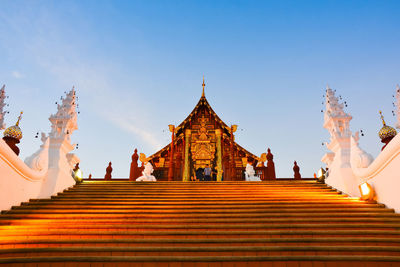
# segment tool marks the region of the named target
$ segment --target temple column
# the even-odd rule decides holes
[[[190,141],[191,131],[190,129],[186,129],[185,132],[185,140],[184,164],[183,177],[183,181],[190,181],[190,172],[189,155],[189,151]]]
[[[222,181],[222,147],[221,143],[222,135],[222,130],[220,129],[216,129],[215,131],[216,135],[217,155],[217,164],[216,168],[217,172],[217,181]]]
[[[173,125],[169,125],[169,129],[172,133],[172,135],[171,139],[172,139],[171,143],[170,154],[170,158],[168,174],[168,181],[172,181],[173,180],[174,170],[174,150],[175,132],[175,126]]]
[[[234,155],[234,132],[236,131],[237,127],[237,125],[231,125],[230,134],[231,132],[230,148],[231,152],[230,173],[230,180],[235,180],[236,176],[236,165]]]

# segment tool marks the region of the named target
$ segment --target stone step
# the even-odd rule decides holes
[[[23,263],[25,267],[36,267],[38,263],[62,263],[62,267],[75,267],[79,262],[79,266],[88,267],[101,266],[106,267],[118,265],[119,266],[148,266],[171,267],[179,266],[183,267],[196,266],[207,266],[212,267],[217,266],[226,267],[234,265],[235,266],[262,266],[266,264],[271,264],[283,266],[287,266],[295,264],[300,267],[321,266],[350,266],[355,267],[364,266],[396,266],[393,264],[399,264],[400,260],[400,256],[371,256],[363,255],[359,256],[345,255],[296,255],[294,256],[85,256],[43,257],[13,257],[0,259],[0,264],[6,264],[10,267],[22,266],[19,263]]]
[[[211,215],[213,214],[204,215],[199,218],[197,215],[191,216],[180,216],[179,214],[174,216],[161,215],[157,216],[135,214],[81,214],[77,213],[73,214],[39,214],[33,213],[31,214],[3,214],[0,218],[0,220],[21,219],[29,219],[58,220],[61,224],[70,221],[80,221],[84,219],[87,223],[106,222],[111,223],[116,222],[137,223],[170,223],[174,222],[179,223],[190,223],[194,224],[199,223],[271,223],[283,222],[299,223],[316,222],[320,223],[343,222],[363,223],[382,222],[387,222],[400,223],[400,217],[384,214],[359,214],[359,216],[349,215],[341,216],[339,213],[335,214],[301,214],[308,215],[304,217],[296,215],[291,215],[279,214],[275,217],[265,218],[267,216],[250,214],[246,216],[243,214],[232,214],[225,216],[221,214]]]
[[[33,214],[19,213],[17,210],[3,215],[0,219],[27,219],[31,218],[36,219],[57,219],[66,220],[70,219],[89,220],[97,220],[95,219],[105,220],[110,219],[115,221],[119,219],[124,220],[139,220],[145,222],[151,220],[155,222],[160,221],[192,222],[190,223],[215,221],[222,222],[254,222],[258,221],[263,222],[283,222],[287,221],[296,222],[312,221],[321,222],[342,222],[346,221],[359,222],[365,221],[384,222],[400,222],[400,214],[386,213],[357,212],[351,213],[346,212],[340,213],[312,213],[308,212],[300,213],[272,213],[268,212],[240,213],[186,213],[182,212],[164,213],[160,212],[156,213],[125,212],[93,213],[75,211],[73,212],[68,211],[51,213],[36,212]]]
[[[236,186],[214,187],[216,186],[200,187],[202,186],[194,187],[178,187],[156,186],[149,188],[150,187],[128,186],[97,186],[89,185],[87,186],[78,186],[70,188],[64,191],[76,192],[85,191],[93,192],[100,191],[104,191],[108,190],[116,192],[137,192],[144,191],[151,192],[158,191],[179,192],[183,191],[200,192],[205,191],[214,192],[231,191],[229,192],[246,191],[255,191],[256,186],[246,186],[240,185]],[[290,191],[301,191],[311,190],[323,192],[330,191],[336,191],[335,189],[324,186],[306,185],[307,186],[291,185],[284,185],[280,186],[274,185],[269,186],[265,185],[266,186],[258,186],[256,191],[271,191],[275,190],[278,191],[282,191],[286,189]]]
[[[11,266],[33,266],[37,263],[50,265],[75,266],[112,266],[124,264],[128,266],[191,266],[265,266],[268,262],[278,266],[332,266],[351,266],[400,265],[400,215],[373,201],[363,201],[357,198],[351,198],[315,181],[285,181],[249,182],[208,182],[194,183],[172,182],[140,183],[125,181],[86,181],[49,199],[31,200],[0,215],[0,265]]]
[[[293,191],[277,192],[263,192],[265,191],[257,192],[253,192],[249,195],[250,192],[206,192],[196,193],[198,192],[141,192],[136,193],[134,192],[127,192],[122,194],[126,199],[132,196],[137,197],[150,197],[154,196],[158,197],[162,196],[163,197],[201,197],[205,196],[209,198],[216,197],[238,197],[247,198],[251,199],[255,197],[274,198],[288,198],[309,197],[332,198],[347,198],[347,196],[334,191],[320,192],[297,192]],[[80,197],[84,198],[91,197],[121,197],[121,193],[109,192],[68,192],[58,193],[57,196],[74,197]]]
[[[198,187],[194,188],[190,187],[163,187],[163,186],[147,188],[130,186],[108,187],[82,186],[74,187],[63,191],[74,192],[80,192],[84,191],[91,192],[105,191],[120,192],[140,192],[144,191],[149,192],[203,192],[205,191],[210,192],[235,192],[250,191],[255,192],[254,187],[250,186],[224,187]],[[275,190],[279,192],[284,190],[300,192],[306,192],[307,190],[311,190],[317,192],[338,192],[334,189],[323,186],[287,186],[270,186],[258,187],[256,191],[262,191],[271,192]]]
[[[62,223],[62,224],[56,221],[38,220],[25,220],[21,221],[9,220],[0,221],[1,229],[7,229],[26,228],[34,230],[43,229],[86,229],[109,230],[116,229],[131,230],[146,231],[150,229],[159,230],[186,230],[192,229],[208,231],[215,230],[224,230],[231,231],[240,229],[241,230],[255,229],[260,230],[280,230],[289,231],[295,229],[307,230],[326,229],[326,225],[317,223],[309,224],[305,223],[297,224],[288,223],[264,224],[249,224],[251,223],[241,224],[237,223],[231,224],[198,224],[194,225],[176,224],[149,224],[143,225],[137,224],[113,223],[103,224],[105,223],[89,224],[83,221],[71,221]],[[329,223],[329,230],[335,231],[340,230],[358,230],[362,231],[373,230],[394,230],[398,231],[400,228],[400,224],[388,223],[377,223],[359,224],[359,225],[352,223]]]
[[[338,252],[346,255],[368,255],[368,253],[373,252],[377,255],[388,255],[396,256],[400,251],[400,247],[390,246],[309,246],[305,247],[293,246],[258,246],[238,247],[229,246],[207,247],[185,247],[182,246],[178,247],[59,247],[37,248],[26,248],[0,249],[0,258],[9,257],[15,257],[52,256],[56,255],[61,256],[149,256],[200,256],[207,256],[215,254],[222,256],[261,256],[284,255],[307,255],[308,252],[313,252],[313,255],[333,255]]]
[[[149,192],[131,193],[97,192],[86,192],[88,193],[81,192],[74,194],[70,192],[59,193],[52,197],[76,198],[80,198],[84,199],[89,198],[104,198],[105,200],[108,198],[121,198],[125,199],[134,198],[157,198],[164,199],[162,198],[172,199],[170,198],[184,199],[203,198],[207,199],[218,198],[216,199],[226,198],[230,200],[240,199],[241,200],[253,200],[258,198],[264,200],[272,199],[283,200],[287,200],[289,201],[295,199],[307,200],[309,197],[311,200],[318,199],[339,199],[358,200],[358,198],[352,198],[337,192],[315,192],[311,193],[293,192],[290,191],[285,193],[279,193],[261,192],[253,193],[249,192],[239,193],[224,193],[212,192],[206,193],[184,192],[179,193],[171,192]]]
[[[21,204],[24,205],[78,205],[82,206],[89,205],[108,205],[106,206],[115,205],[121,205],[125,206],[133,205],[137,205],[145,207],[152,206],[159,206],[170,205],[182,207],[193,206],[211,206],[216,207],[221,206],[225,207],[230,206],[246,206],[253,205],[258,207],[260,206],[275,207],[290,206],[295,208],[300,207],[322,207],[326,205],[326,207],[338,207],[344,208],[348,206],[351,207],[376,207],[385,208],[384,204],[378,204],[374,201],[361,201],[358,199],[345,200],[347,199],[333,200],[255,200],[249,200],[245,199],[241,200],[232,200],[204,201],[198,200],[194,201],[186,200],[186,202],[169,200],[146,200],[146,202],[141,201],[129,200],[122,201],[111,199],[95,201],[96,200],[82,200],[72,199],[68,200],[58,199],[32,199],[28,202],[25,202]]]
[[[22,203],[21,206],[15,206],[11,209],[25,210],[38,209],[82,209],[82,207],[88,210],[93,210],[104,209],[108,210],[123,209],[137,209],[156,210],[160,209],[164,210],[169,209],[183,209],[188,210],[195,209],[199,210],[220,209],[228,210],[239,209],[267,209],[272,211],[281,209],[288,210],[312,210],[341,211],[345,208],[350,211],[371,211],[394,212],[394,209],[382,209],[386,206],[379,204],[362,205],[358,204],[313,204],[313,205],[297,203],[293,204],[273,204],[275,205],[261,203],[255,204],[223,204],[219,203],[193,204],[171,203],[165,203],[149,204],[145,205],[141,203],[134,203],[130,204],[126,203],[111,203],[107,204],[94,202],[88,203],[81,203],[77,202],[71,203],[66,203],[54,202],[48,201],[50,202],[30,202]]]
[[[100,198],[94,199],[71,199],[54,198],[50,199],[32,199],[25,204],[47,204],[82,205],[88,204],[93,205],[110,205],[116,204],[129,205],[134,204],[146,206],[149,205],[179,205],[183,206],[192,205],[274,205],[278,206],[283,205],[295,205],[296,207],[299,205],[310,205],[308,206],[321,205],[340,206],[347,205],[372,206],[384,207],[384,204],[378,204],[374,201],[361,201],[358,199],[330,199],[326,200],[320,199],[311,200],[307,199],[301,200],[260,199],[226,199],[205,199],[201,200],[185,199],[185,201],[169,199],[148,199],[144,202],[143,200],[117,199],[104,199]]]
[[[44,236],[59,236],[57,237],[68,236],[71,238],[91,238],[91,236],[99,236],[107,238],[145,238],[149,237],[162,238],[189,238],[191,237],[202,238],[206,237],[215,238],[223,236],[232,238],[237,237],[244,238],[249,237],[268,238],[285,236],[292,237],[344,237],[348,236],[365,237],[400,237],[400,231],[394,230],[315,230],[311,229],[307,230],[245,230],[211,230],[183,230],[145,229],[122,229],[118,230],[111,227],[103,230],[93,229],[79,229],[81,228],[69,229],[62,228],[54,229],[47,229],[30,227],[20,228],[14,227],[11,229],[0,230],[0,234],[4,237],[19,236],[29,238],[36,238]]]
[[[138,213],[143,214],[196,214],[221,214],[242,213],[249,214],[254,213],[266,215],[276,216],[279,214],[284,214],[290,216],[294,216],[293,214],[311,213],[316,214],[338,214],[345,215],[345,214],[358,216],[356,214],[375,214],[378,216],[391,216],[398,217],[400,214],[396,214],[393,209],[371,208],[351,208],[347,209],[339,208],[281,208],[277,207],[271,208],[249,208],[216,207],[218,208],[197,206],[197,207],[184,208],[178,207],[165,207],[165,208],[156,206],[148,207],[139,206],[133,207],[128,206],[126,207],[86,207],[85,214],[106,214],[111,213],[116,214],[120,213],[121,214],[127,213],[132,214]],[[25,206],[14,207],[4,214],[22,214],[29,213],[33,211],[37,214],[44,214],[49,213],[54,214],[63,213],[82,213],[82,209],[77,206],[35,206],[31,207]]]
[[[136,196],[128,197],[117,195],[103,196],[105,197],[97,196],[75,196],[77,195],[64,196],[52,196],[51,199],[68,201],[72,200],[83,201],[96,201],[100,202],[115,201],[171,201],[191,202],[193,201],[210,202],[217,202],[221,200],[228,201],[232,200],[239,201],[273,201],[277,202],[284,201],[295,201],[314,200],[320,203],[326,200],[329,201],[344,201],[342,202],[358,201],[358,199],[349,198],[344,196],[291,196],[286,198],[280,198],[272,196],[246,196],[229,197],[221,195],[222,196],[210,196],[206,197],[202,196],[164,196],[160,197],[154,196]]]
[[[166,247],[183,246],[187,247],[198,246],[235,246],[239,247],[250,246],[326,246],[330,245],[335,246],[392,246],[399,247],[400,243],[400,238],[378,237],[320,237],[316,238],[310,237],[303,237],[299,238],[295,237],[263,238],[184,238],[98,238],[60,238],[23,238],[11,237],[9,238],[3,238],[0,247],[2,249],[29,247],[33,244],[37,247],[84,246],[127,246],[132,247],[155,246]]]
[[[175,224],[149,224],[143,225],[122,224],[91,224],[75,221],[68,223],[49,222],[44,220],[30,220],[21,222],[9,221],[13,224],[3,224],[2,229],[28,229],[38,231],[45,229],[49,230],[53,229],[57,230],[74,229],[92,229],[106,231],[115,230],[134,231],[189,231],[193,230],[202,231],[214,231],[218,230],[223,231],[251,230],[288,231],[301,230],[305,231],[326,229],[327,227],[321,224],[267,224],[199,224],[195,225]],[[329,228],[327,231],[353,230],[362,231],[366,231],[381,230],[385,231],[390,230],[398,231],[400,228],[400,224],[381,223],[377,224],[371,223],[358,225],[351,223],[341,223],[337,224],[329,224]]]

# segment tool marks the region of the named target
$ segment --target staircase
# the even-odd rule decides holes
[[[172,182],[140,183],[125,181],[86,181],[49,199],[32,200],[0,214],[0,266],[224,266],[334,266],[400,266],[400,216],[382,205],[351,198],[314,181],[275,180],[260,182]]]

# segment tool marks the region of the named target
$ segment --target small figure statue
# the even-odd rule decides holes
[[[137,161],[139,159],[139,155],[137,154],[137,150],[135,147],[134,153],[131,158],[132,158],[132,160],[130,170],[129,180],[132,181],[138,177],[139,177],[139,169]]]
[[[268,176],[267,174],[267,179],[276,179],[275,167],[273,159],[273,153],[272,155],[271,151],[269,147],[267,150],[267,170]]]
[[[142,173],[142,176],[136,179],[136,181],[157,181],[155,177],[152,174],[154,170],[152,164],[149,162],[147,162],[144,167],[144,169]]]
[[[294,179],[301,179],[300,168],[297,164],[296,160],[295,162],[294,160],[294,165],[293,169],[294,173]]]
[[[253,163],[248,161],[247,166],[246,164],[245,176],[245,180],[248,181],[261,181],[261,179],[257,176],[255,176],[255,172],[254,168],[251,163]]]
[[[104,179],[107,180],[111,180],[112,176],[111,174],[113,169],[111,166],[112,164],[112,162],[109,162],[109,164],[107,168],[106,169],[106,173]]]
[[[92,174],[89,174],[88,179],[91,180],[92,178]]]

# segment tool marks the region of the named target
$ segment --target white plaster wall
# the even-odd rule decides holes
[[[372,186],[375,191],[378,202],[386,205],[387,207],[392,208],[398,213],[400,213],[400,156],[397,156],[379,173],[374,177],[366,181]]]
[[[52,156],[48,165],[46,161],[45,167],[39,171],[32,169],[23,162],[9,147],[1,138],[0,140],[0,210],[7,210],[14,206],[33,198],[48,198],[74,185],[75,181],[71,175],[72,170],[70,164],[67,159],[65,151],[59,147],[45,147],[43,153],[38,154]],[[58,155],[57,158],[53,156]]]
[[[360,197],[359,185],[365,182],[369,183],[375,191],[377,202],[384,204],[388,207],[395,209],[396,213],[400,213],[400,134],[398,134],[386,147],[378,156],[377,158],[370,163],[369,159],[370,155],[363,151],[353,139],[351,142],[351,167],[349,168],[342,164],[340,157],[334,159],[331,165],[329,177],[325,180],[327,184],[353,197]]]
[[[16,155],[2,139],[0,139],[0,210],[5,210],[9,209],[14,205],[18,205],[22,202],[29,200],[31,198],[36,198],[40,189],[43,180],[47,173],[47,169],[40,172],[31,169]]]

